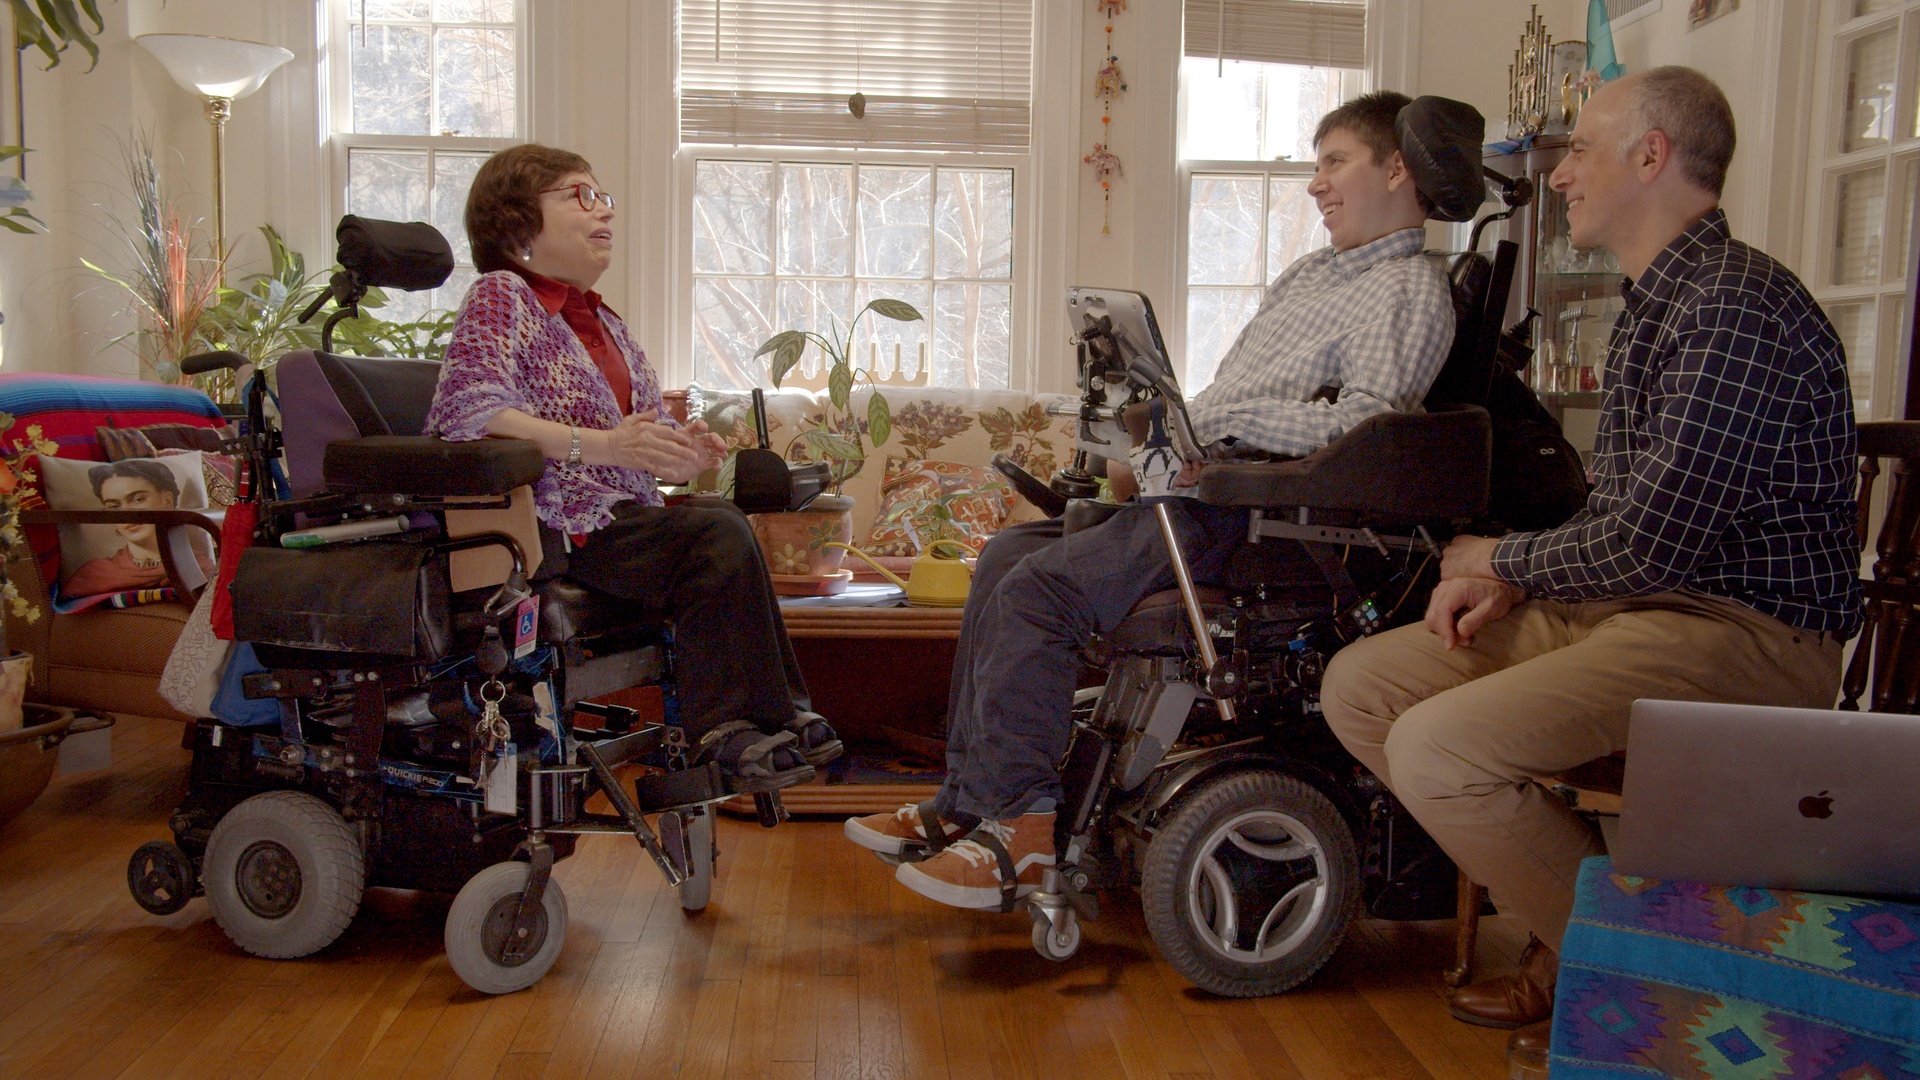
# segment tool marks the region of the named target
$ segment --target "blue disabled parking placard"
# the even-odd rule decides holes
[[[532,651],[536,642],[539,615],[537,598],[530,596],[521,601],[516,610],[512,654],[514,658],[524,657]]]

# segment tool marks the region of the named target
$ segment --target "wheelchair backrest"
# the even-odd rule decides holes
[[[1462,404],[1486,405],[1498,347],[1501,319],[1505,312],[1519,249],[1512,241],[1503,240],[1496,243],[1492,259],[1479,252],[1466,252],[1454,257],[1448,272],[1456,316],[1455,336],[1448,357],[1423,401],[1427,406]]]
[[[281,357],[275,368],[289,485],[294,499],[325,491],[322,466],[326,446],[334,441],[369,436],[422,434],[442,365],[430,360],[399,358],[361,358],[304,350]]]

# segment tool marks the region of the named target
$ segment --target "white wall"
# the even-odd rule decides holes
[[[297,54],[257,95],[236,103],[229,131],[228,230],[237,275],[256,268],[265,251],[253,230],[271,222],[316,265],[332,255],[327,162],[321,151],[318,28],[311,0],[147,0],[115,0],[100,6],[108,21],[99,67],[90,73],[77,50],[53,73],[27,72],[29,177],[53,236],[0,236],[0,301],[6,369],[133,374],[131,353],[99,348],[129,324],[120,306],[77,271],[79,257],[112,259],[86,205],[120,181],[111,139],[141,122],[156,128],[169,187],[204,216],[211,187],[210,136],[198,101],[172,83],[156,61],[128,41],[129,20],[185,20],[225,12],[237,27]],[[1080,159],[1102,128],[1090,81],[1107,47],[1102,22],[1082,0],[1038,0],[1047,37],[1036,63],[1034,305],[1025,339],[1027,379],[1038,389],[1066,390],[1072,362],[1059,298],[1066,285],[1082,282],[1140,288],[1157,298],[1171,318],[1182,207],[1173,164],[1181,11],[1177,0],[1136,0],[1115,22],[1114,42],[1130,87],[1114,107],[1110,144],[1127,171],[1113,189],[1112,234],[1102,236],[1100,188]],[[581,150],[609,189],[621,192],[625,253],[601,286],[664,367],[673,362],[661,352],[684,320],[668,269],[684,258],[674,218],[671,0],[536,0],[533,5],[533,138]],[[1776,228],[1787,237],[1799,213],[1778,190],[1801,171],[1768,167],[1769,85],[1795,87],[1793,63],[1769,37],[1795,25],[1812,0],[1758,0],[1692,34],[1684,31],[1685,0],[1666,0],[1663,12],[1622,30],[1617,45],[1630,70],[1662,62],[1692,63],[1723,81],[1741,123],[1741,146],[1728,196],[1739,229],[1763,244]],[[1530,5],[1528,0],[1374,0],[1396,89],[1462,98],[1481,108],[1495,134],[1506,110],[1506,69]],[[1555,37],[1583,38],[1586,0],[1550,0],[1539,5]],[[1746,224],[1765,219],[1766,237]]]

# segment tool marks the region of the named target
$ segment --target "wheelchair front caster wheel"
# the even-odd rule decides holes
[[[128,886],[137,904],[150,913],[161,916],[170,915],[183,909],[197,891],[197,875],[190,858],[175,843],[164,841],[151,841],[138,848],[131,858],[128,867]]]
[[[1053,961],[1062,962],[1072,957],[1080,946],[1082,936],[1079,921],[1069,910],[1058,927],[1043,916],[1036,915],[1031,935],[1033,946],[1039,955]]]
[[[532,870],[526,862],[510,861],[491,865],[473,876],[457,895],[449,911],[444,934],[445,950],[453,969],[468,986],[487,994],[504,994],[524,989],[539,981],[554,964],[564,944],[568,923],[568,907],[559,882],[550,878],[545,885],[540,908],[534,912],[531,928],[516,928],[516,914]]]
[[[715,814],[709,807],[685,822],[688,875],[678,887],[678,897],[685,912],[698,912],[704,909],[710,901],[717,850],[714,836]]]
[[[219,820],[209,839],[203,864],[203,887],[216,922],[232,941],[249,954],[274,959],[305,957],[332,943],[351,922],[361,901],[365,879],[365,859],[357,836],[338,811],[316,797],[295,791],[279,790],[256,795],[240,803]]]

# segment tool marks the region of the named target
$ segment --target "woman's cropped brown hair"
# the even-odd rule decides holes
[[[539,195],[570,173],[592,173],[590,163],[574,152],[529,143],[513,146],[493,154],[480,167],[471,186],[465,208],[465,224],[475,266],[481,273],[510,268],[515,257],[544,227]]]

